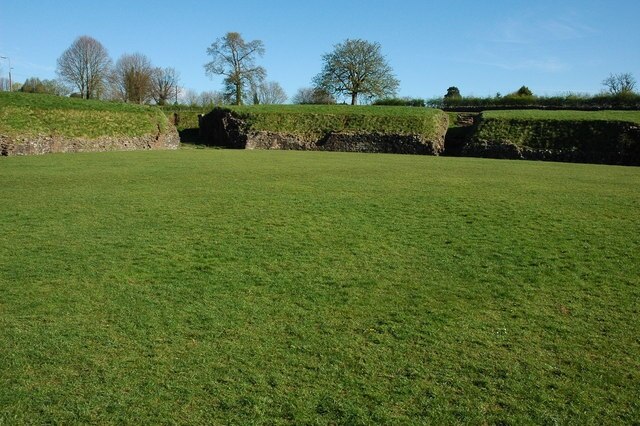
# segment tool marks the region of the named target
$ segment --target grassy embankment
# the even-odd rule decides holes
[[[132,137],[156,133],[165,130],[168,122],[164,114],[158,109],[153,107],[101,101],[76,99],[40,94],[11,93],[3,92],[0,96],[0,135],[11,137],[19,144],[21,137],[38,136],[55,136],[59,137],[93,139],[106,136],[111,137],[125,136]]]
[[[393,134],[407,135],[412,134],[420,135],[430,140],[436,138],[443,133],[447,126],[447,115],[440,110],[423,108],[371,106],[323,105],[258,105],[256,106],[239,106],[223,107],[234,112],[237,116],[245,121],[251,130],[289,133],[321,137],[330,132]]]
[[[473,140],[496,141],[507,140],[519,146],[548,149],[578,149],[588,151],[612,151],[620,148],[620,144],[625,144],[620,139],[625,129],[632,125],[640,125],[640,111],[552,111],[530,110],[514,110],[512,111],[487,111],[482,113],[479,126],[473,136]],[[637,144],[638,142],[629,141],[629,143]]]
[[[640,296],[640,168],[413,156],[263,151],[185,151],[56,155],[0,159],[0,219],[4,225],[0,243],[0,423],[174,423],[499,424],[631,424],[639,418],[640,353],[638,311]]]

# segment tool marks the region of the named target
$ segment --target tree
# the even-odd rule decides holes
[[[356,106],[360,93],[370,98],[377,97],[392,96],[396,93],[399,83],[381,52],[381,47],[379,43],[373,43],[359,39],[348,39],[344,42],[333,47],[335,51],[323,55],[323,69],[314,79],[316,86],[325,90],[329,93],[347,95],[351,96],[351,104]]]
[[[293,95],[292,102],[295,104],[335,104],[336,102],[335,98],[329,93],[325,90],[320,88],[311,88],[307,87],[305,88],[300,88],[294,96]]]
[[[447,93],[444,96],[445,99],[459,99],[462,97],[458,88],[454,86],[452,86],[447,89]]]
[[[181,102],[179,103],[186,105],[194,107],[199,105],[199,97],[198,93],[191,89],[186,89],[181,92]]]
[[[248,88],[259,83],[264,79],[266,72],[264,68],[255,64],[256,57],[264,55],[265,49],[262,41],[258,40],[246,42],[238,32],[229,32],[223,37],[216,40],[206,51],[212,58],[211,62],[205,64],[206,75],[221,75],[225,77],[224,81],[226,92],[229,96],[233,92],[234,103],[238,106],[242,104]]]
[[[278,82],[263,82],[254,87],[254,94],[259,104],[284,104],[288,99],[288,97],[283,89]]]
[[[203,107],[212,107],[218,105],[222,105],[224,102],[224,96],[222,93],[214,91],[202,91],[198,97],[197,103]]]
[[[602,82],[609,94],[616,96],[633,94],[635,89],[636,83],[634,76],[630,73],[621,73],[617,74],[612,74]]]
[[[179,76],[178,72],[173,68],[160,68],[158,67],[153,70],[151,78],[151,94],[155,102],[159,105],[166,105],[172,98],[177,99]]]
[[[154,70],[149,59],[145,55],[138,53],[132,54],[123,54],[118,60],[111,77],[111,83],[114,90],[118,95],[120,99],[126,102],[131,102],[141,104],[150,100],[152,96],[152,81]]]
[[[0,77],[0,91],[10,91],[10,84],[9,79],[4,77]],[[17,83],[13,83],[14,86]]]
[[[62,80],[77,88],[84,99],[95,98],[99,97],[104,89],[106,80],[109,74],[112,62],[107,51],[100,42],[88,36],[82,36],[77,38],[69,48],[58,58],[57,65],[57,73]]]
[[[31,77],[26,80],[19,89],[20,92],[29,93],[38,93],[51,94],[61,96],[67,96],[70,92],[69,88],[67,87],[59,81],[55,80],[41,80],[36,77]]]
[[[523,85],[522,87],[517,90],[514,94],[515,96],[524,97],[529,97],[533,96],[533,92],[527,87]]]

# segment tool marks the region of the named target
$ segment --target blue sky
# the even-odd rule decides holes
[[[268,79],[279,82],[290,96],[299,88],[308,86],[321,67],[321,55],[349,37],[379,42],[400,83],[399,95],[426,98],[443,95],[451,84],[459,87],[463,95],[483,96],[510,92],[525,84],[537,94],[550,95],[568,91],[595,93],[601,91],[601,81],[611,73],[630,72],[640,79],[640,30],[636,21],[640,13],[640,0],[554,0],[523,1],[517,0],[398,1],[380,0],[270,1],[112,0],[105,2],[66,0],[2,0],[0,4],[0,55],[11,57],[14,81],[24,81],[27,77],[54,78],[57,57],[80,35],[91,35],[106,47],[114,61],[124,53],[143,52],[157,66],[176,68],[180,72],[182,85],[196,91],[221,89],[221,79],[206,77],[203,66],[208,60],[206,49],[214,40],[229,31],[239,31],[247,40],[260,39],[265,43],[266,55],[258,62],[267,69]],[[0,72],[6,76],[7,61],[1,60]]]

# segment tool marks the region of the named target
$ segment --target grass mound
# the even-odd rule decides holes
[[[0,423],[123,424],[633,424],[640,416],[637,388],[640,383],[638,301],[640,297],[640,169],[589,165],[324,152],[188,150],[0,158],[0,329]]]
[[[422,136],[429,140],[440,138],[447,127],[447,116],[442,111],[435,109],[404,107],[325,105],[258,105],[256,106],[242,106],[224,107],[232,112],[239,118],[246,122],[250,130],[288,133],[314,137],[321,137],[328,133],[334,132],[408,135],[412,134]]]
[[[516,110],[514,111],[488,111],[483,113],[471,141],[471,148],[482,146],[489,150],[498,147],[509,148],[498,152],[509,154],[509,152],[534,156],[540,155],[542,159],[559,159],[620,164],[640,164],[640,111],[562,111]]]
[[[166,117],[158,108],[120,103],[77,99],[41,94],[9,93],[0,93],[0,135],[11,137],[45,136],[92,139],[100,137],[116,137],[120,136],[133,137],[157,133],[166,129],[168,122]]]

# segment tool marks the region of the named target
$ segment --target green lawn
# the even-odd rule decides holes
[[[640,348],[640,168],[397,155],[272,151],[186,150],[175,152],[142,152],[0,157],[0,424],[90,423],[293,424],[632,424],[639,420]]]

